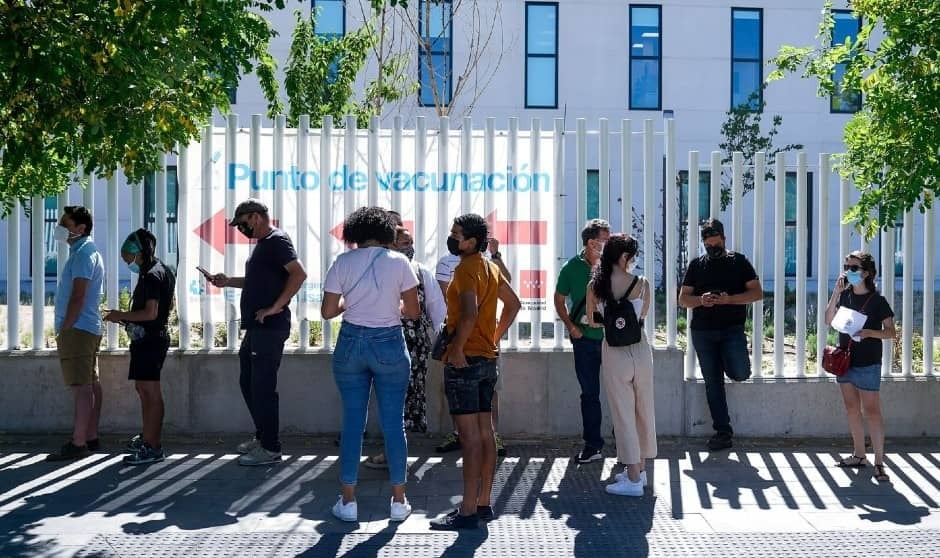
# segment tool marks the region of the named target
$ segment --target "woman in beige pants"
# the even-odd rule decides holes
[[[645,460],[656,457],[657,449],[655,426],[652,363],[652,351],[645,334],[641,330],[639,342],[631,345],[612,347],[605,340],[602,347],[601,375],[613,421],[619,462],[626,465],[625,473],[616,474],[616,482],[605,487],[608,493],[626,496],[642,496],[646,483]],[[647,279],[631,274],[636,258],[639,243],[632,236],[622,234],[611,236],[604,246],[599,265],[595,267],[587,296],[587,313],[591,327],[604,327],[595,318],[595,311],[600,310],[605,302],[617,300],[625,296],[632,303],[641,327],[650,303],[650,289]]]

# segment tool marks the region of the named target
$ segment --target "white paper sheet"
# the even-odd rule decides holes
[[[864,325],[867,320],[867,316],[861,313],[844,306],[838,309],[831,323],[831,327],[840,332],[850,335],[854,341],[860,341],[860,338],[856,336],[857,332],[864,328]]]

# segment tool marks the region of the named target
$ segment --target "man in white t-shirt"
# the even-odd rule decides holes
[[[438,260],[435,272],[435,277],[442,291],[445,295],[454,273],[456,267],[460,261],[460,256],[447,253]],[[505,264],[499,251],[499,240],[490,237],[484,256],[496,264],[507,283],[511,282],[511,274]],[[438,453],[445,453],[460,449],[460,440],[455,426],[453,431],[447,434],[442,442],[435,448]],[[494,431],[498,432],[498,392],[502,386],[502,378],[503,374],[499,374],[492,401],[492,416]],[[506,451],[502,437],[496,434],[497,451],[499,456],[506,456]]]

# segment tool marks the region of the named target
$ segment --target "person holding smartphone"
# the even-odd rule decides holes
[[[706,445],[712,451],[732,448],[733,435],[724,386],[724,375],[737,382],[746,381],[752,375],[745,332],[746,306],[762,298],[763,293],[760,281],[752,265],[743,254],[727,250],[723,225],[718,219],[708,219],[701,226],[700,232],[705,254],[689,263],[677,301],[682,308],[692,308],[691,341],[697,355],[705,384],[707,400],[715,432]]]
[[[855,250],[844,259],[843,272],[838,279],[825,311],[825,320],[827,325],[831,324],[839,308],[844,306],[865,315],[866,320],[862,329],[854,335],[860,340],[855,341],[847,334],[839,333],[839,346],[850,351],[850,364],[845,374],[837,378],[848,418],[853,442],[853,454],[838,461],[837,466],[859,468],[867,466],[863,414],[868,423],[874,454],[875,479],[882,482],[890,480],[884,465],[884,429],[879,392],[881,379],[882,357],[882,339],[893,339],[896,333],[892,310],[887,300],[877,290],[874,280],[877,274],[875,261],[871,254]]]

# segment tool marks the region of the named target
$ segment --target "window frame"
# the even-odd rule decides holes
[[[529,109],[558,109],[559,43],[559,2],[527,1],[524,5],[524,39],[525,43],[524,80],[524,108]],[[554,44],[554,54],[529,53],[529,10],[530,6],[540,6],[553,7],[555,11]],[[550,58],[554,60],[554,91],[553,98],[555,102],[551,105],[540,105],[529,103],[529,58]]]
[[[763,82],[764,50],[764,32],[763,28],[764,18],[764,8],[742,7],[732,6],[730,14],[731,35],[730,54],[729,95],[730,109],[735,110],[739,105],[735,105],[734,98],[734,72],[736,63],[756,63],[760,73],[759,84]],[[759,58],[735,58],[735,16],[736,12],[754,12],[758,14],[759,25],[758,40]],[[749,107],[750,112],[760,112],[763,105],[763,88],[758,87],[758,106],[756,110]]]
[[[449,107],[453,101],[453,0],[441,0],[437,1],[425,0],[418,0],[418,24],[420,37],[418,43],[418,49],[417,80],[419,85],[417,93],[418,97],[418,107],[437,107],[433,99],[433,89],[430,83],[426,85],[422,79],[422,71],[425,67],[425,55],[430,56],[432,67],[428,69],[429,75],[434,73],[434,56],[446,56],[447,63],[446,78],[446,97],[440,106]],[[430,53],[425,52],[425,43],[436,43],[426,33],[427,22],[424,21],[425,7],[428,3],[445,6],[447,10],[447,22],[444,28],[448,29],[446,42],[447,46],[446,51],[436,51],[432,48]],[[431,100],[428,104],[424,102],[424,95],[425,87],[431,88]]]
[[[662,72],[663,44],[662,4],[628,4],[628,28],[627,32],[628,46],[628,109],[640,111],[642,110],[657,111],[662,110],[662,94],[663,70]],[[657,56],[634,56],[632,52],[633,38],[633,8],[656,8],[658,17],[659,47]],[[633,65],[632,63],[634,59],[641,60],[656,60],[658,65],[657,102],[656,107],[635,107],[633,103]]]
[[[176,202],[172,212],[167,207],[167,232],[169,239],[158,239],[158,242],[166,242],[167,254],[178,254],[179,250],[179,181],[177,165],[167,165],[166,170],[168,188],[167,195],[168,207],[170,203],[170,176],[174,177],[172,183],[175,191],[172,199]],[[151,173],[145,176],[142,185],[143,194],[142,221],[142,226],[151,232],[155,232],[156,214],[156,198],[155,194],[156,182],[156,173]],[[151,196],[154,200],[151,207]]]
[[[857,104],[854,109],[838,109],[834,108],[835,99],[844,99],[843,95],[830,95],[829,108],[830,114],[855,114],[861,110],[863,103],[863,95],[860,90],[855,92],[858,98]],[[835,18],[836,14],[847,14],[851,15],[855,12],[849,9],[832,9],[833,21],[833,29],[833,34],[835,30]],[[861,31],[863,26],[863,22],[861,17],[853,16],[857,23],[856,38]],[[835,46],[834,34],[830,41],[830,46]],[[837,64],[837,66],[846,64],[845,63]]]
[[[313,19],[313,32],[318,37],[329,39],[341,38],[345,36],[347,31],[346,22],[346,0],[319,0],[322,2],[327,2],[331,4],[339,3],[341,5],[342,9],[341,33],[337,35],[336,33],[330,33],[318,32],[316,28],[316,18]],[[311,0],[311,14],[313,17],[316,13],[318,0]]]

